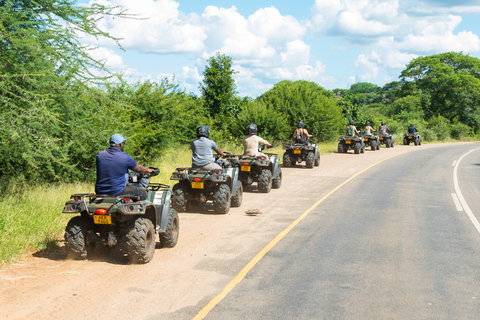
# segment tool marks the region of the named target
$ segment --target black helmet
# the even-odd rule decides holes
[[[297,128],[304,128],[305,125],[303,121],[299,121],[297,124]]]
[[[369,126],[371,125],[370,121],[366,121],[366,125]]]
[[[381,125],[385,125],[385,122],[383,121],[382,120]]]
[[[248,125],[247,128],[247,134],[252,135],[256,134],[257,132],[257,125],[252,123],[253,124]]]
[[[196,134],[197,138],[203,136],[207,138],[209,137],[209,132],[210,132],[209,128],[205,125],[200,125],[196,130]]]
[[[414,127],[414,124],[412,123],[409,125],[412,127]]]
[[[349,121],[349,124],[352,125],[354,124],[354,120],[353,119]]]

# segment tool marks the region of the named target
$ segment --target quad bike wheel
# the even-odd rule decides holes
[[[179,219],[178,214],[176,210],[171,207],[168,212],[167,224],[164,232],[159,233],[159,239],[162,246],[168,248],[173,248],[177,244],[179,233]]]
[[[288,167],[292,166],[292,162],[291,155],[287,152],[286,151],[283,155],[283,165],[284,167]]]
[[[234,195],[231,196],[231,207],[240,207],[242,203],[243,197],[243,185],[241,181],[237,181],[236,189]]]
[[[318,153],[318,155],[315,159],[315,164],[314,165],[318,167],[320,164],[320,156]]]
[[[389,138],[388,137],[385,141],[385,144],[386,148],[390,148],[391,144],[391,142]]]
[[[187,206],[186,197],[187,187],[185,184],[181,183],[177,183],[177,184],[173,186],[171,198],[172,203],[172,207],[177,211],[180,212],[184,212],[187,210]]]
[[[146,218],[137,218],[130,223],[129,229],[126,235],[126,241],[128,257],[129,262],[133,264],[144,264],[150,262],[153,257],[155,249],[155,230],[152,221]]]
[[[415,138],[414,141],[413,141],[415,146],[419,145],[418,144],[418,138]]]
[[[376,151],[376,141],[372,140],[370,141],[371,145],[371,149],[372,151]]]
[[[409,145],[409,143],[408,139],[404,138],[403,140],[403,144],[405,145]]]
[[[314,152],[307,152],[305,162],[306,160],[306,167],[309,168],[313,168],[314,166],[315,161],[315,157]]]
[[[220,184],[215,187],[215,190],[213,196],[213,204],[214,212],[217,214],[226,214],[230,210],[231,202],[231,192],[229,186],[225,184]]]
[[[361,146],[362,145],[358,142],[356,142],[354,146],[354,153],[356,154],[360,154]]]
[[[338,153],[343,153],[344,151],[344,147],[342,143],[340,141],[338,144]]]
[[[259,192],[264,193],[269,193],[271,189],[272,185],[272,181],[273,179],[271,171],[267,169],[262,169],[259,175],[258,180],[258,188]]]
[[[74,216],[68,223],[65,230],[65,248],[67,252],[68,257],[73,259],[80,260],[84,260],[93,254],[95,247],[95,242],[87,244],[86,239],[86,235],[88,223],[83,217],[79,216]]]
[[[361,144],[361,146],[360,153],[364,153],[365,151],[365,144]]]
[[[275,189],[279,189],[281,187],[282,181],[282,172],[281,168],[278,168],[278,171],[275,177],[273,178],[272,183],[272,188]]]

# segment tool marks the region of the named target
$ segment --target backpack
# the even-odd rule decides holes
[[[348,126],[347,129],[347,135],[352,136],[356,135],[355,134],[354,126]]]
[[[306,137],[303,129],[296,129],[294,137],[295,139],[295,143],[304,143],[306,141]]]

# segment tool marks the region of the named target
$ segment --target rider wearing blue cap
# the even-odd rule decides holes
[[[111,136],[109,141],[110,147],[98,153],[96,159],[97,178],[95,186],[95,190],[96,194],[118,195],[123,194],[137,194],[146,195],[145,189],[137,187],[134,185],[127,184],[128,180],[128,169],[132,170],[138,173],[144,174],[153,172],[153,169],[144,167],[139,164],[129,155],[124,152],[123,151],[126,140],[128,139],[117,133],[116,133]]]

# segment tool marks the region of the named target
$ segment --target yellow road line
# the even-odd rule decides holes
[[[414,151],[419,149],[411,150],[386,158],[358,172],[339,185],[319,200],[307,210],[285,229],[281,232],[269,243],[245,266],[220,293],[207,304],[192,320],[199,320],[204,319],[213,308],[230,293],[237,284],[240,283],[251,269],[282,239],[299,223],[318,206],[330,196],[346,184],[362,173],[383,162],[390,159],[403,154]]]

